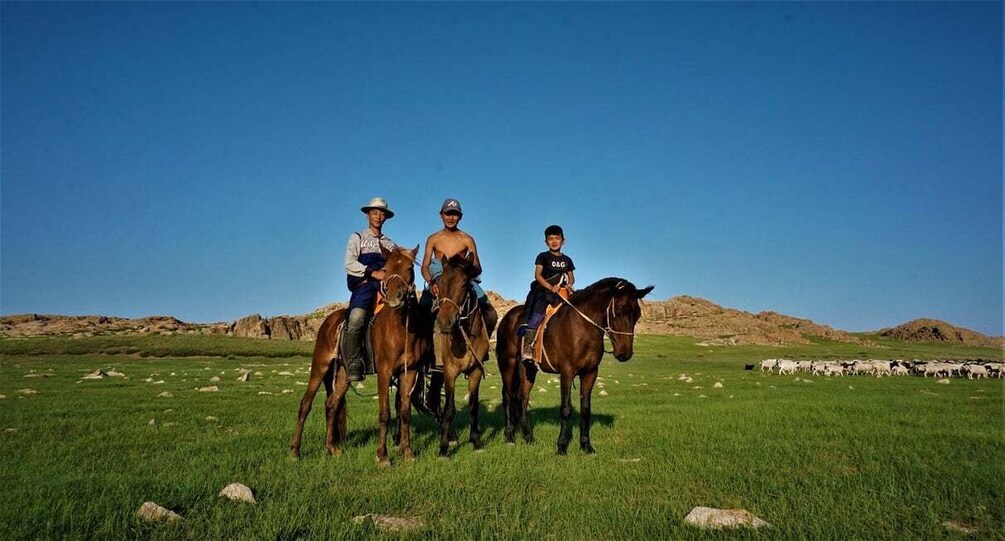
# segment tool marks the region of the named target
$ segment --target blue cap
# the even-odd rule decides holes
[[[449,198],[442,203],[440,212],[448,214],[451,213],[463,214],[460,203],[457,199]]]

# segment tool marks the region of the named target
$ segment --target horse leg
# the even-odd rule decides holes
[[[469,440],[476,451],[482,450],[484,446],[480,438],[481,434],[478,423],[479,411],[479,400],[478,402],[480,382],[484,371],[482,367],[478,366],[469,374],[468,390],[469,394],[469,413],[470,419]]]
[[[561,373],[561,397],[560,420],[560,431],[557,446],[557,454],[562,455],[566,455],[571,433],[570,419],[571,415],[571,386],[574,375],[568,372]]]
[[[299,458],[303,428],[306,420],[311,410],[314,399],[319,388],[322,382],[326,381],[326,391],[330,385],[331,373],[331,365],[329,364],[324,372],[319,368],[312,364],[311,375],[306,389],[299,406],[297,421],[294,434],[290,446],[290,455],[294,458]]]
[[[591,444],[590,437],[591,415],[591,402],[592,390],[594,386],[598,372],[594,371],[580,376],[580,397],[581,401],[580,410],[580,446],[582,451],[588,454],[593,454],[595,451]]]
[[[505,431],[504,429],[505,441],[509,444],[514,444],[515,440],[514,436],[515,428],[513,409],[513,404],[515,401],[512,396],[515,387],[514,380],[514,371],[512,365],[507,363],[500,356],[498,363],[500,374],[502,381],[502,407],[505,418]]]
[[[377,384],[378,394],[379,422],[377,458],[378,464],[382,467],[389,467],[390,463],[387,451],[387,439],[388,425],[390,417],[389,398],[389,383],[390,375],[386,370],[378,369],[378,380]]]
[[[347,435],[347,403],[345,397],[349,388],[349,384],[345,366],[339,366],[336,373],[334,386],[335,408],[333,415],[333,423],[334,433],[333,437],[334,451],[337,454],[341,454],[341,450],[340,446],[344,442]]]
[[[517,370],[521,370],[522,377],[518,378],[519,386],[517,390],[519,398],[516,404],[521,425],[521,430],[526,443],[531,444],[535,441],[529,415],[529,403],[530,393],[535,383],[536,377],[538,372],[538,368],[528,368],[522,361],[518,361],[521,366]]]
[[[456,379],[458,375],[456,369],[451,366],[444,366],[444,373],[445,401],[441,413],[441,439],[439,455],[442,459],[448,457],[449,442],[451,441],[452,424],[455,412],[455,387]]]
[[[394,446],[400,446],[401,442],[401,424],[402,422],[400,414],[398,414],[394,424],[393,443]],[[401,382],[399,378],[398,387],[395,394],[395,406],[392,412],[400,412],[402,400]]]
[[[342,438],[339,434],[339,406],[345,406],[346,398],[346,392],[349,388],[344,368],[340,366],[338,371],[331,370],[339,375],[332,377],[326,378],[325,387],[328,392],[328,397],[325,401],[325,450],[330,455],[343,455],[341,446]]]
[[[403,456],[408,460],[414,460],[415,456],[410,445],[410,425],[411,403],[411,391],[416,378],[416,372],[411,370],[402,375],[399,379],[399,398],[398,421],[400,441],[400,445]]]

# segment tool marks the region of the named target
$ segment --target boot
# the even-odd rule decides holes
[[[364,365],[362,357],[362,342],[365,331],[366,317],[367,315],[365,310],[357,308],[351,311],[346,326],[344,334],[345,346],[345,357],[348,380],[352,382],[361,381],[365,379],[364,370]]]
[[[527,327],[525,331],[524,338],[523,336],[522,360],[527,361],[534,362],[534,344],[537,332],[537,328],[531,328]]]

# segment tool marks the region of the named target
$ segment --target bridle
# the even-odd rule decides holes
[[[410,283],[403,277],[399,274],[395,273],[396,274],[386,275],[384,279],[380,281],[380,293],[387,299],[387,285],[391,280],[393,278],[397,278],[406,287],[406,298],[412,296],[415,292],[415,283]]]
[[[602,334],[610,339],[612,344],[612,350],[604,352],[613,354],[613,351],[616,346],[614,335],[622,335],[634,337],[635,334],[634,329],[630,332],[620,331],[614,329],[611,325],[612,318],[616,319],[618,316],[614,307],[614,303],[616,299],[616,295],[611,298],[605,309],[605,319],[603,327],[598,324],[580,310],[567,299],[561,296],[562,301],[570,307],[584,319],[602,332]],[[621,282],[614,288],[621,289],[625,286],[625,282]]]
[[[481,317],[481,312],[478,308],[478,301],[474,294],[470,285],[465,284],[465,293],[461,302],[459,303],[447,297],[440,297],[435,300],[432,305],[432,311],[437,312],[442,304],[448,303],[457,307],[458,312],[458,316],[453,326],[459,329],[464,339],[468,349],[474,359],[480,364],[482,363],[475,351],[469,335],[463,322],[471,319],[473,315],[477,314]],[[439,334],[449,334],[449,331],[435,331]],[[484,318],[482,322],[484,328]]]

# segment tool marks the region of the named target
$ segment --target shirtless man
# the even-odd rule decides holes
[[[459,229],[458,225],[462,217],[462,210],[459,201],[451,198],[444,201],[441,207],[440,214],[444,227],[428,237],[420,270],[423,277],[427,284],[422,293],[420,303],[431,308],[434,299],[439,293],[436,281],[442,272],[441,256],[449,258],[455,255],[469,253],[473,254],[473,263],[480,273],[482,269],[474,238]],[[426,376],[418,379],[414,388],[413,403],[419,410],[439,417],[440,397],[443,381],[442,366],[437,365]],[[499,316],[476,279],[472,283],[487,329],[489,337],[494,330]],[[438,364],[441,356],[436,355]]]
[[[462,231],[457,227],[463,215],[459,201],[451,198],[444,201],[441,207],[440,214],[444,227],[428,237],[421,266],[421,274],[428,285],[422,296],[422,302],[431,306],[434,297],[438,296],[437,279],[442,272],[441,257],[450,258],[458,254],[472,253],[474,265],[480,274],[482,270],[475,241],[470,235]],[[495,327],[498,316],[477,280],[472,282],[490,337]]]

